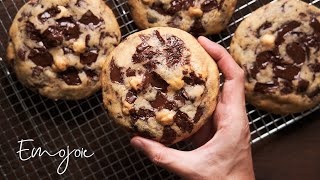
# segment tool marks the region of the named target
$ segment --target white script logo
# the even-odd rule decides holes
[[[39,157],[46,155],[52,157],[58,156],[62,158],[63,158],[59,165],[57,169],[57,174],[61,175],[67,170],[69,162],[69,158],[73,155],[76,158],[88,158],[94,155],[94,153],[88,155],[87,149],[82,148],[74,149],[70,150],[69,146],[66,147],[66,149],[61,149],[53,153],[41,148],[42,147],[33,147],[32,149],[28,149],[23,147],[25,142],[32,142],[35,140],[31,139],[20,139],[22,140],[18,141],[19,147],[19,151],[15,152],[18,154],[20,160],[22,161],[26,161],[32,158]],[[27,153],[28,154],[24,157],[23,158],[23,153]],[[65,164],[64,168],[62,165],[65,163]]]

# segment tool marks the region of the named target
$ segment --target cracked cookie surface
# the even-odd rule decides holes
[[[215,63],[193,36],[179,29],[164,27],[159,28],[153,28],[136,33],[130,36],[119,45],[109,56],[103,68],[102,79],[103,94],[104,104],[108,111],[110,117],[129,130],[139,135],[159,141],[165,144],[172,144],[188,137],[198,130],[212,113],[215,108],[219,87],[219,73]]]
[[[131,9],[132,16],[135,21],[136,25],[142,29],[153,27],[173,27],[181,29],[187,31],[196,36],[201,35],[207,35],[214,34],[218,33],[224,29],[228,23],[232,15],[236,5],[237,0],[128,0],[129,5]]]
[[[61,99],[74,100],[84,98],[91,95],[101,88],[100,81],[100,75],[103,63],[110,52],[119,42],[121,37],[119,26],[114,15],[108,6],[101,0],[32,0],[25,4],[19,11],[16,16],[10,29],[10,40],[7,51],[7,60],[14,70],[20,82],[30,89],[54,100]]]
[[[245,71],[247,77],[245,84],[247,100],[255,106],[261,109],[277,114],[284,114],[300,112],[312,108],[320,103],[320,10],[301,1],[291,0],[280,0],[262,7],[254,12],[242,22],[236,31],[230,47],[230,52],[234,58],[241,66]]]

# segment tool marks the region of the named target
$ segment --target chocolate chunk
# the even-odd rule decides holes
[[[42,34],[42,41],[47,48],[56,47],[62,44],[63,38],[63,36],[61,30],[56,26],[49,26]]]
[[[290,80],[290,82],[288,81],[283,81],[283,88],[280,90],[281,94],[288,94],[293,92],[294,91],[293,86]]]
[[[205,30],[201,21],[202,20],[198,18],[196,19],[195,19],[193,24],[190,28],[190,33],[195,36],[198,36],[206,32],[206,30]]]
[[[257,36],[260,37],[261,35],[261,31],[262,31],[271,27],[272,25],[272,23],[267,21],[261,25],[257,30]]]
[[[257,82],[255,85],[254,90],[254,92],[265,93],[270,93],[275,91],[278,86],[278,85],[277,81],[276,83],[272,82],[268,83],[261,83]]]
[[[25,60],[26,51],[22,49],[19,49],[17,53],[19,58],[22,60]]]
[[[38,41],[38,42],[41,41],[41,34],[39,30],[37,30],[33,23],[32,23],[28,21],[27,23],[26,21],[26,32],[32,41],[33,40]]]
[[[102,20],[101,20],[97,17],[89,10],[84,14],[83,15],[79,21],[80,23],[88,25],[92,24],[96,26],[102,23]]]
[[[43,68],[40,66],[36,66],[32,68],[32,75],[33,77],[37,77],[41,75],[40,74],[43,72]]]
[[[187,92],[184,90],[186,89],[182,89],[180,90],[176,93],[174,97],[176,99],[174,100],[182,101],[180,102],[185,103],[186,100],[190,100],[189,99]]]
[[[306,92],[309,86],[309,81],[302,79],[300,81],[299,79],[297,90],[298,93],[301,93]]]
[[[192,132],[193,128],[193,124],[189,119],[188,115],[183,112],[182,113],[179,109],[173,118],[174,120],[174,121],[181,130],[182,132],[186,132],[186,131],[190,133]]]
[[[148,14],[147,17],[148,22],[152,24],[158,22],[158,19],[157,18],[152,16]]]
[[[143,65],[148,71],[152,71],[156,69],[156,62],[154,61],[148,61],[144,64]]]
[[[95,81],[98,81],[99,80],[99,76],[98,75],[95,71],[90,69],[86,69],[85,71],[84,69],[85,74],[91,79]]]
[[[170,3],[170,4],[169,8],[167,8],[161,3],[154,3],[151,7],[151,9],[153,9],[159,13],[163,15],[168,15],[172,16],[178,12],[182,10],[187,10],[190,8],[188,7],[194,6],[194,0],[172,0]]]
[[[150,104],[152,107],[160,110],[164,108],[170,110],[172,110],[176,108],[176,104],[175,103],[168,100],[165,95],[164,95],[160,92],[158,92],[154,101],[150,101]]]
[[[314,19],[313,17],[310,23],[310,26],[313,28],[315,33],[320,33],[320,24],[318,20],[316,20],[318,19],[314,17]]]
[[[201,85],[205,84],[204,80],[200,77],[199,77],[194,73],[196,72],[192,72],[189,74],[189,78],[188,76],[184,76],[183,79],[185,82],[186,83],[189,85],[193,86],[196,85]]]
[[[111,60],[110,76],[112,82],[114,83],[118,82],[116,83],[123,83],[123,73],[121,72],[121,68],[116,65],[114,61],[114,59]]]
[[[160,142],[164,144],[170,144],[175,140],[177,135],[176,131],[175,131],[169,126],[164,126],[163,130],[163,134],[161,138]]]
[[[158,39],[163,46],[165,43],[165,41],[162,37],[158,30],[155,30],[155,34]]]
[[[301,68],[291,65],[286,65],[282,64],[284,65],[276,65],[273,69],[273,71],[276,77],[278,77],[291,81],[295,79],[300,72]]]
[[[89,33],[87,36],[86,34],[85,43],[87,47],[91,46],[89,44],[91,37]]]
[[[256,60],[253,65],[254,66],[250,69],[250,73],[252,78],[256,78],[256,76],[260,71],[261,69],[265,69],[269,63],[269,62],[273,61],[277,61],[274,59],[276,58],[272,51],[265,51],[260,53],[259,53],[256,58]]]
[[[290,58],[298,65],[305,62],[306,56],[306,52],[302,46],[301,45],[301,44],[294,42],[295,43],[291,43],[286,46],[286,51]]]
[[[195,115],[193,119],[193,122],[196,123],[200,120],[201,116],[203,115],[204,109],[203,107],[198,107]]]
[[[134,123],[138,120],[146,121],[147,120],[151,117],[154,117],[155,115],[156,114],[152,111],[148,109],[144,109],[140,108],[137,112],[135,109],[132,109],[129,111],[132,122]]]
[[[320,91],[320,87],[318,86],[316,89],[309,94],[308,95],[309,98],[313,98],[318,95],[319,95]]]
[[[320,72],[320,63],[316,63],[312,64],[309,64],[310,69],[314,72],[316,72],[314,73]]]
[[[201,4],[201,8],[203,12],[208,12],[214,9],[221,9],[222,5],[224,2],[224,0],[221,0],[219,4],[217,1],[218,0],[206,0]]]
[[[167,42],[165,50],[166,62],[169,67],[170,67],[180,62],[182,57],[183,50],[185,49],[184,44],[184,42],[179,38],[175,36],[170,36],[167,38]],[[183,62],[182,62],[180,63],[185,63]]]
[[[45,67],[50,66],[52,65],[54,60],[53,61],[53,56],[45,49],[33,49],[28,56],[28,58],[32,61],[38,66]]]
[[[54,17],[62,11],[56,7],[53,7],[48,9],[42,13],[38,15],[38,18],[42,23],[48,20],[49,19]]]
[[[145,74],[144,83],[143,81],[143,86],[146,87],[150,84],[157,89],[165,93],[167,92],[167,89],[169,85],[160,75],[155,72],[150,72],[152,73],[146,72]]]
[[[275,42],[276,45],[280,45],[284,40],[284,36],[289,32],[293,30],[301,25],[301,23],[296,21],[291,21],[283,25],[282,26],[278,31],[278,34],[276,39]]]
[[[136,73],[135,75],[136,71],[130,68],[129,67],[126,71],[126,75],[127,77],[131,77],[136,75]]]
[[[133,104],[137,98],[137,92],[136,91],[131,89],[131,90],[128,91],[126,95],[126,101],[131,104]]]
[[[80,78],[78,74],[78,70],[77,69],[73,67],[69,67],[66,71],[59,73],[59,76],[66,84],[71,85],[80,85],[82,83]]]
[[[66,40],[75,39],[79,38],[80,34],[80,30],[78,25],[75,22],[72,17],[64,17],[57,20],[57,21],[59,25],[59,29],[60,27],[62,31],[66,39]]]
[[[155,53],[152,51],[148,51],[146,50],[152,47],[150,46],[144,41],[136,47],[136,51],[132,57],[132,61],[135,63],[140,63],[145,60],[150,59],[152,58]]]
[[[87,49],[86,52],[85,52],[81,54],[80,55],[80,62],[85,65],[90,65],[97,60],[98,55],[98,51],[100,51],[96,48],[89,48],[91,49]]]

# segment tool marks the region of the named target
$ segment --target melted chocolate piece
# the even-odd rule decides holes
[[[198,18],[196,19],[195,20],[193,24],[190,28],[190,33],[195,36],[198,36],[206,32],[206,30],[205,30],[201,21],[202,20]]]
[[[79,38],[80,34],[80,30],[78,25],[75,22],[72,17],[65,17],[57,20],[58,24],[59,24],[59,28],[61,28],[61,30],[64,35],[66,39],[66,40],[75,39]]]
[[[288,94],[294,91],[293,87],[291,82],[287,81],[283,81],[283,88],[280,90],[281,94]]]
[[[148,71],[152,71],[156,69],[156,62],[154,61],[148,61],[144,64],[143,65]]]
[[[166,44],[165,43],[165,41],[162,37],[158,30],[155,30],[155,32],[156,36],[162,45]]]
[[[123,73],[121,72],[121,68],[117,66],[114,62],[114,59],[112,59],[111,62],[110,74],[110,78],[113,83],[123,83]]]
[[[85,52],[81,54],[80,55],[80,62],[85,65],[90,65],[97,60],[98,55],[98,51],[100,51],[96,48],[91,48],[89,49]]]
[[[56,26],[50,26],[43,32],[42,37],[42,41],[47,48],[56,47],[62,44],[63,38],[63,36],[61,30]]]
[[[165,50],[166,62],[169,67],[170,67],[180,62],[182,57],[182,55],[184,48],[184,43],[182,40],[175,36],[171,36],[167,38],[167,42]]]
[[[71,85],[80,85],[82,83],[80,79],[78,74],[78,70],[77,69],[73,67],[69,67],[66,71],[60,73],[59,75],[60,77],[66,84]]]
[[[38,19],[43,23],[49,19],[54,17],[62,11],[56,7],[53,7],[48,9],[42,13],[38,15]]]
[[[291,81],[295,79],[300,72],[301,68],[291,65],[276,65],[273,69],[273,71],[276,77],[278,77]]]
[[[297,90],[298,93],[301,93],[306,92],[309,86],[309,81],[302,79],[300,81],[299,79]]]
[[[126,95],[126,101],[131,104],[133,104],[137,98],[137,92],[136,91],[131,89],[131,91],[130,89]]]
[[[156,114],[152,111],[147,109],[141,109],[141,108],[137,111],[134,109],[132,109],[129,111],[132,122],[134,123],[138,120],[146,121],[147,120],[151,117],[154,117],[155,115]]]
[[[150,46],[144,41],[136,47],[136,51],[132,57],[132,61],[135,63],[140,63],[145,60],[150,59],[152,58],[155,53],[154,52],[149,50],[149,51],[146,50],[152,47]]]
[[[255,85],[254,90],[255,92],[264,93],[270,93],[274,92],[274,89],[275,91],[277,87],[278,89],[278,83],[276,82],[277,83],[272,82],[268,83],[261,83],[257,82]]]
[[[194,6],[194,0],[172,0],[170,3],[170,7],[166,9],[162,3],[154,3],[151,7],[151,9],[153,9],[159,13],[163,15],[170,15],[172,16],[178,12],[182,10],[187,10],[190,8],[188,7]]]
[[[101,20],[97,17],[89,10],[84,14],[83,15],[79,21],[80,23],[88,25],[92,24],[96,26],[102,23],[102,20]]]
[[[206,0],[201,4],[201,8],[203,12],[208,12],[214,9],[221,9],[222,5],[224,2],[224,0],[221,0],[219,4],[217,1],[218,0]]]
[[[263,23],[257,30],[257,36],[260,37],[261,35],[261,31],[262,31],[271,27],[272,25],[272,23],[267,21],[268,22]]]
[[[193,122],[196,123],[200,120],[201,116],[203,115],[204,109],[203,107],[198,107],[195,115],[193,119]]]
[[[289,56],[295,63],[295,64],[299,64],[298,65],[305,62],[306,56],[306,52],[302,46],[301,45],[301,44],[294,42],[295,43],[291,43],[286,46],[286,51]]]
[[[126,71],[126,76],[129,77],[135,76],[135,73],[136,71],[130,68],[129,67]]]
[[[145,74],[145,78],[143,84],[144,87],[146,87],[150,84],[157,89],[165,93],[167,92],[167,89],[169,85],[160,75],[155,72],[151,72],[151,73],[146,72]]]
[[[164,95],[160,92],[158,92],[156,96],[156,99],[154,101],[150,101],[151,106],[154,108],[159,109],[159,110],[164,108],[170,110],[176,109],[176,105],[175,103],[168,100],[165,95]]]
[[[19,58],[23,60],[25,60],[26,51],[22,49],[19,49],[17,53]]]
[[[314,30],[314,33],[320,33],[320,23],[317,19],[317,17],[316,19],[315,17],[311,20],[310,25]]]
[[[54,60],[53,61],[53,56],[45,49],[35,49],[31,50],[29,55],[28,56],[29,59],[34,62],[37,66],[46,67],[47,67],[52,65]]]
[[[158,19],[157,18],[152,16],[148,14],[147,17],[148,22],[152,24],[158,22]]]
[[[190,133],[192,132],[193,128],[193,124],[189,119],[188,115],[184,113],[179,110],[178,110],[174,117],[173,118],[178,127],[180,128],[182,132],[186,132],[186,131]]]
[[[301,23],[296,21],[291,21],[285,24],[278,30],[278,34],[276,39],[275,42],[276,45],[280,45],[284,40],[284,36],[289,32],[298,27],[302,24]]]
[[[187,92],[183,89],[179,90],[175,95],[175,97],[174,95],[175,100],[182,101],[180,102],[185,103],[186,100],[190,100],[189,99]]]
[[[38,41],[38,42],[41,41],[41,35],[40,31],[35,28],[34,24],[28,21],[27,23],[26,21],[26,32],[32,41],[33,40]]]
[[[318,73],[316,72],[320,72],[320,63],[316,63],[312,64],[309,64],[309,66],[313,72]]]
[[[189,78],[188,76],[184,76],[183,79],[185,82],[186,83],[189,85],[193,85],[191,86],[198,85],[203,85],[205,83],[203,79],[202,78],[197,76],[195,73],[196,72],[192,72],[189,74]]]
[[[163,134],[161,139],[160,142],[164,144],[171,144],[175,139],[177,135],[176,131],[175,131],[169,126],[164,126],[163,130]]]
[[[91,79],[95,81],[99,80],[99,76],[98,75],[95,71],[90,69],[86,69],[85,71],[84,69],[85,74]]]
[[[75,52],[71,49],[67,47],[63,47],[62,50],[63,48],[64,54],[68,54],[73,53]]]

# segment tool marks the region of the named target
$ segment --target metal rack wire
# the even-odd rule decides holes
[[[106,118],[106,114],[103,108],[100,93],[80,101],[53,101],[32,92],[22,86],[4,63],[8,35],[8,30],[14,17],[18,10],[25,2],[24,0],[0,0],[0,101],[0,146],[0,173],[6,179],[34,179],[42,178],[55,179],[59,178],[70,179],[82,178],[97,179],[179,179],[175,175],[154,165],[143,155],[131,148],[129,144],[130,135],[122,130]],[[18,159],[16,152],[18,148],[17,140],[34,138],[33,146],[54,151],[69,146],[73,148],[83,147],[96,154],[92,158],[86,159],[70,159],[69,166],[66,172],[61,176],[56,173],[56,169],[61,161],[60,157],[42,157],[23,162]],[[247,112],[250,122],[250,127],[253,144],[315,111],[319,111],[320,105],[312,110],[302,113],[285,116],[279,116],[260,111],[247,103]],[[238,0],[238,5],[227,29],[221,33],[210,37],[214,41],[228,48],[234,32],[240,22],[254,10],[271,1],[269,0]],[[120,25],[123,38],[138,31],[131,17],[126,0],[106,0],[107,4],[112,8]],[[185,142],[181,142],[172,147],[182,150],[192,150],[191,145]],[[320,7],[320,0],[305,1]]]

